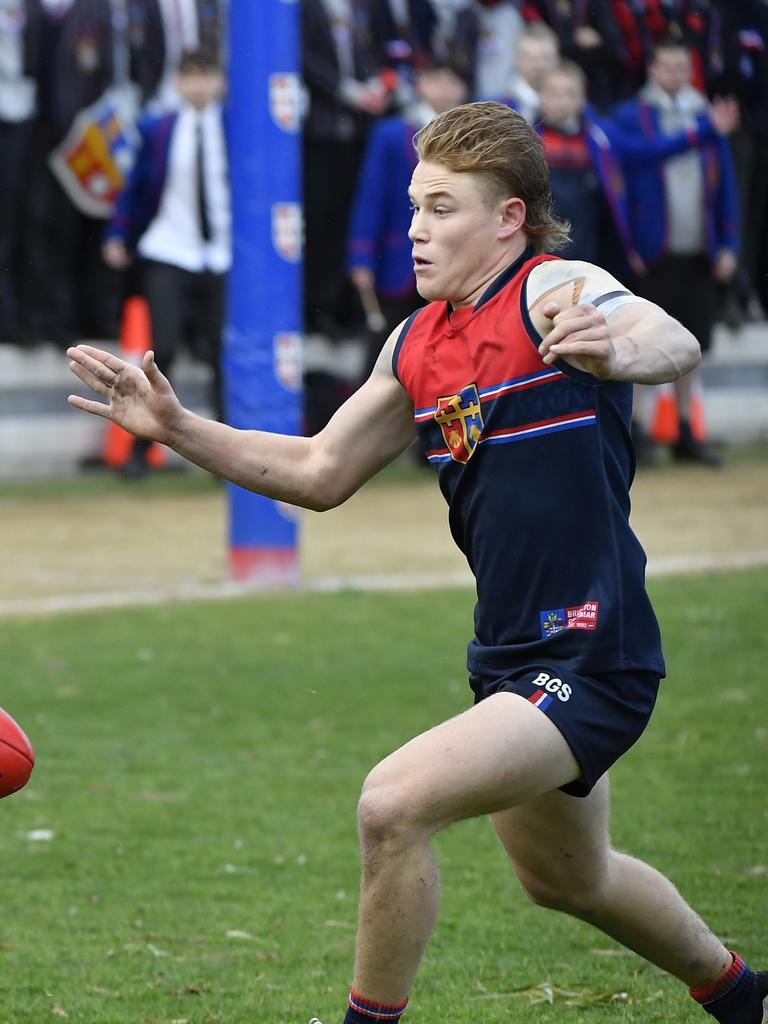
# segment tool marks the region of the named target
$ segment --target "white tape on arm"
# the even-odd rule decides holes
[[[594,298],[584,298],[583,302],[590,302],[607,318],[610,313],[616,309],[629,303],[634,303],[646,301],[627,290],[616,290],[605,293]]]
[[[626,304],[647,301],[627,290],[616,278],[603,269],[587,262],[562,260],[543,263],[534,268],[529,277],[527,288],[529,308],[540,305],[551,297],[561,302],[565,296],[571,305],[594,304],[606,318],[614,310]]]

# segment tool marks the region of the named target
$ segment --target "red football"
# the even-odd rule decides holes
[[[22,788],[28,781],[34,765],[34,752],[28,739],[23,731],[10,715],[0,708],[0,798],[8,796]]]

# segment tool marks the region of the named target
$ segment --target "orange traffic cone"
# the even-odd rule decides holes
[[[679,438],[679,419],[677,403],[674,387],[670,384],[665,383],[658,386],[650,427],[650,434],[653,441],[662,444],[673,444]]]
[[[694,438],[702,443],[706,441],[706,427],[704,413],[703,392],[697,380],[693,386],[691,398],[691,430]]]
[[[651,423],[650,433],[653,441],[662,444],[674,444],[680,437],[680,420],[677,400],[673,384],[668,383],[657,385],[657,393]],[[696,382],[693,386],[691,397],[690,425],[693,436],[700,442],[706,441],[706,430],[701,386]]]
[[[130,296],[124,305],[120,337],[120,357],[131,364],[139,366],[145,353],[152,345],[149,310],[145,298],[138,296]],[[127,462],[132,452],[134,439],[132,435],[113,423],[108,423],[102,455],[104,465],[114,468],[119,468]],[[166,464],[166,450],[161,446],[153,442],[147,454],[147,462],[154,469]]]

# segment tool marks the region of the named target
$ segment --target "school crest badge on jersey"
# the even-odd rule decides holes
[[[453,460],[465,464],[475,451],[482,433],[483,425],[481,406],[477,385],[473,383],[465,387],[456,395],[438,398],[434,418],[440,427],[444,439]]]

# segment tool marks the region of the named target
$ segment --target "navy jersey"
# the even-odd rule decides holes
[[[629,488],[635,468],[629,435],[632,384],[601,381],[560,361],[547,366],[538,352],[540,338],[530,318],[526,297],[526,277],[537,264],[557,257],[534,255],[530,247],[515,264],[502,273],[474,306],[453,310],[446,302],[433,302],[415,313],[404,326],[393,353],[393,371],[413,401],[418,432],[428,458],[438,471],[440,487],[449,505],[450,529],[476,577],[475,637],[469,647],[469,671],[554,662],[585,675],[642,668],[664,675],[659,629],[644,584],[646,556],[629,526]]]

